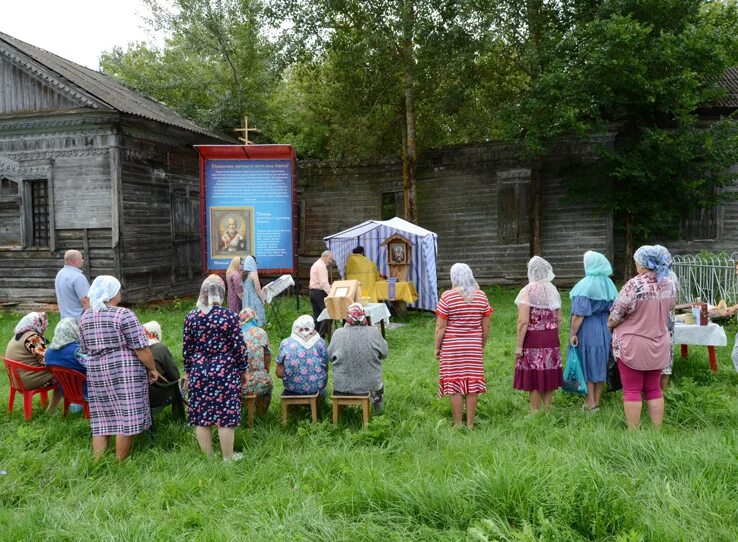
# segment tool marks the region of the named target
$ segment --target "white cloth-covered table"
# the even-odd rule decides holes
[[[727,337],[723,328],[717,324],[711,322],[707,326],[679,324],[677,323],[674,328],[674,343],[688,345],[719,346],[727,346]]]
[[[705,326],[680,324],[676,323],[674,329],[674,344],[681,344],[681,352],[682,358],[686,358],[688,354],[688,345],[698,345],[707,346],[710,367],[713,372],[718,370],[715,346],[727,346],[727,337],[723,328],[715,323],[710,323]]]
[[[373,324],[378,324],[382,322],[389,324],[391,314],[385,303],[371,303],[363,306],[366,315]],[[330,319],[327,309],[324,309],[318,317],[318,322]]]

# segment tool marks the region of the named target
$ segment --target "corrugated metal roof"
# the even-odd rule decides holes
[[[714,103],[715,107],[738,108],[738,67],[728,68],[724,74],[720,81],[719,85],[725,88],[727,92],[725,96]]]
[[[0,32],[0,42],[4,42],[42,66],[63,83],[67,83],[72,86],[71,90],[79,89],[117,111],[149,119],[221,140],[228,140],[228,138],[214,134],[178,114],[168,107],[129,88],[100,72],[92,70],[37,47]]]

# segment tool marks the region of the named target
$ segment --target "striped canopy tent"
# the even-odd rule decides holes
[[[324,238],[327,248],[333,252],[341,277],[345,277],[345,269],[346,263],[354,248],[362,245],[365,249],[365,256],[376,263],[381,274],[389,276],[387,248],[381,244],[392,235],[400,234],[413,244],[409,278],[416,287],[419,297],[418,301],[409,307],[427,310],[435,310],[438,300],[436,261],[437,253],[437,236],[438,235],[397,217],[385,221],[371,220]]]

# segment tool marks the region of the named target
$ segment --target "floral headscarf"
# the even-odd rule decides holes
[[[150,321],[142,325],[147,333],[149,345],[158,344],[162,339],[162,330],[161,326],[158,322],[154,321]],[[152,337],[148,336],[149,334],[156,337]]]
[[[105,304],[111,300],[117,295],[121,288],[121,284],[115,277],[107,275],[102,275],[95,278],[89,290],[88,296],[92,310],[98,312],[106,308]]]
[[[361,304],[356,303],[349,305],[347,311],[347,316],[346,321],[348,326],[362,326],[367,325],[367,321],[364,309]]]
[[[33,331],[42,337],[48,327],[48,320],[45,312],[30,312],[21,318],[21,319],[15,327],[14,332],[16,340],[19,340],[23,334],[29,331]]]
[[[451,268],[450,275],[452,287],[458,288],[467,302],[473,301],[474,293],[480,288],[474,278],[472,271],[468,265],[464,263],[455,263]]]
[[[225,285],[221,277],[212,273],[202,283],[198,300],[196,305],[200,311],[207,315],[212,309],[213,305],[220,304],[222,303],[225,296]]]
[[[528,263],[528,274],[529,284],[522,289],[514,301],[516,305],[525,304],[535,308],[549,309],[553,310],[561,308],[561,302],[559,293],[556,287],[551,282],[555,277],[551,265],[544,259],[538,256],[534,256]]]
[[[292,330],[291,337],[306,349],[312,348],[321,338],[319,334],[314,330],[315,326],[313,318],[308,315],[302,315],[295,320],[292,326]]]
[[[634,259],[638,265],[644,268],[655,272],[658,282],[663,282],[669,275],[672,265],[672,259],[671,255],[667,249],[660,245],[645,245],[638,248],[634,255]]]
[[[52,350],[59,350],[71,343],[80,343],[80,333],[78,324],[75,318],[67,317],[62,319],[61,319],[54,329],[54,336],[48,348]]]
[[[257,265],[256,261],[254,257],[248,254],[243,260],[243,267],[244,271],[251,272],[257,271]]]
[[[240,311],[239,316],[239,321],[243,331],[244,331],[252,327],[258,327],[257,319],[257,315],[254,309],[247,307]]]

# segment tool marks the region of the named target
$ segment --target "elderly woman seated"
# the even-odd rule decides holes
[[[48,321],[45,313],[31,312],[24,316],[14,328],[14,334],[8,343],[6,350],[5,357],[11,360],[20,362],[33,367],[45,367],[44,355],[48,346],[44,334],[48,327]],[[55,379],[49,370],[34,372],[18,370],[24,387],[28,390],[37,389],[52,383]],[[55,391],[49,405],[48,410],[51,414],[55,411],[62,396],[59,392]]]
[[[268,409],[271,399],[273,384],[269,371],[271,360],[271,352],[267,333],[257,325],[258,319],[257,312],[250,308],[245,308],[239,313],[242,332],[247,352],[247,368],[242,378],[241,396],[256,395],[256,409],[259,414],[264,414]]]
[[[78,324],[76,319],[69,317],[60,320],[55,328],[53,338],[48,348],[45,353],[45,362],[47,366],[55,366],[75,370],[86,375],[87,356],[82,352],[80,344],[80,333]],[[87,383],[83,383],[83,395],[86,400],[87,397]]]
[[[157,371],[160,376],[159,380],[150,384],[149,389],[149,401],[152,409],[162,407],[169,404],[173,404],[173,409],[178,416],[182,416],[184,412],[181,396],[178,385],[165,385],[177,382],[180,378],[180,374],[173,357],[167,346],[162,343],[162,330],[160,324],[154,320],[143,324]]]
[[[302,315],[295,320],[292,327],[292,334],[281,342],[277,359],[276,374],[278,378],[283,379],[284,389],[283,395],[311,395],[318,393],[322,398],[325,394],[328,377],[328,355],[325,342],[315,330],[314,319],[309,315]]]
[[[328,349],[328,355],[333,367],[334,395],[363,395],[370,394],[373,402],[374,412],[380,414],[383,407],[383,387],[381,361],[386,358],[389,346],[375,326],[369,326],[362,306],[356,303],[348,306],[346,325],[334,333]]]

